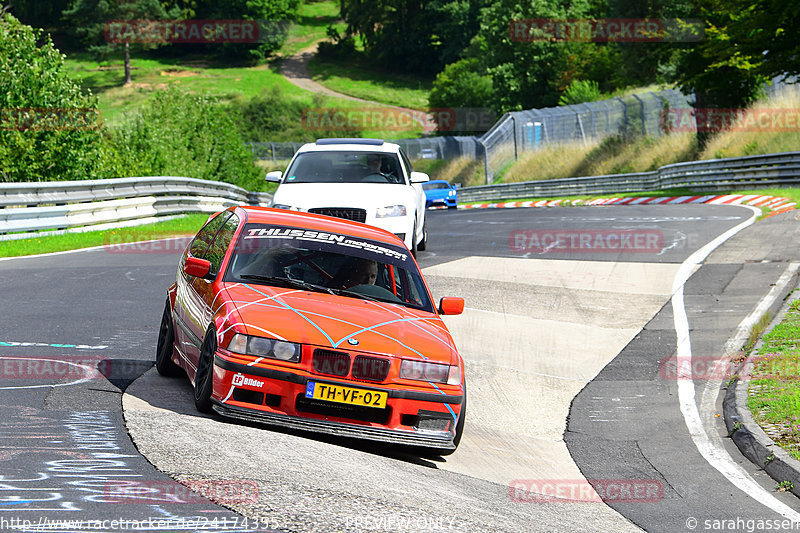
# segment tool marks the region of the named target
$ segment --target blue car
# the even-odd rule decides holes
[[[434,180],[422,184],[423,189],[426,197],[426,208],[439,205],[448,207],[450,209],[457,209],[457,189],[445,180]]]

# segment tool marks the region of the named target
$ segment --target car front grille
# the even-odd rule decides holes
[[[345,377],[349,374],[350,368],[350,363],[351,359],[349,353],[322,349],[315,349],[313,356],[313,367],[315,372],[322,374]]]
[[[352,369],[352,378],[359,380],[374,381],[379,382],[385,380],[389,372],[390,364],[388,359],[360,355],[355,358]]]
[[[326,208],[312,208],[308,210],[311,213],[351,220],[363,223],[366,221],[366,209],[346,208],[324,207]]]

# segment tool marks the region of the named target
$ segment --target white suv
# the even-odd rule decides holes
[[[273,207],[314,213],[354,220],[385,229],[401,238],[413,253],[426,248],[425,207],[425,195],[420,184],[430,180],[427,174],[414,172],[408,159],[398,145],[378,139],[321,139],[316,142],[303,145],[294,156],[283,174],[279,171],[268,172],[266,180],[279,183],[272,202]]]

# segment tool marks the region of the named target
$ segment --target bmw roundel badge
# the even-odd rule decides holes
[[[359,345],[359,341],[357,339],[353,338],[349,338],[347,341],[350,345],[355,346]]]

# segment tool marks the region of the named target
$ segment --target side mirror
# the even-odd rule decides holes
[[[430,181],[429,177],[426,173],[418,172],[411,172],[410,179],[411,183],[422,183]]]
[[[187,257],[184,266],[184,271],[187,275],[197,277],[204,278],[209,274],[211,266],[210,261],[194,257]]]
[[[459,315],[463,313],[465,302],[463,298],[457,297],[444,297],[440,299],[439,309],[439,313],[443,315]]]
[[[282,176],[282,172],[280,171],[271,171],[266,174],[266,181],[271,182],[280,183]]]

